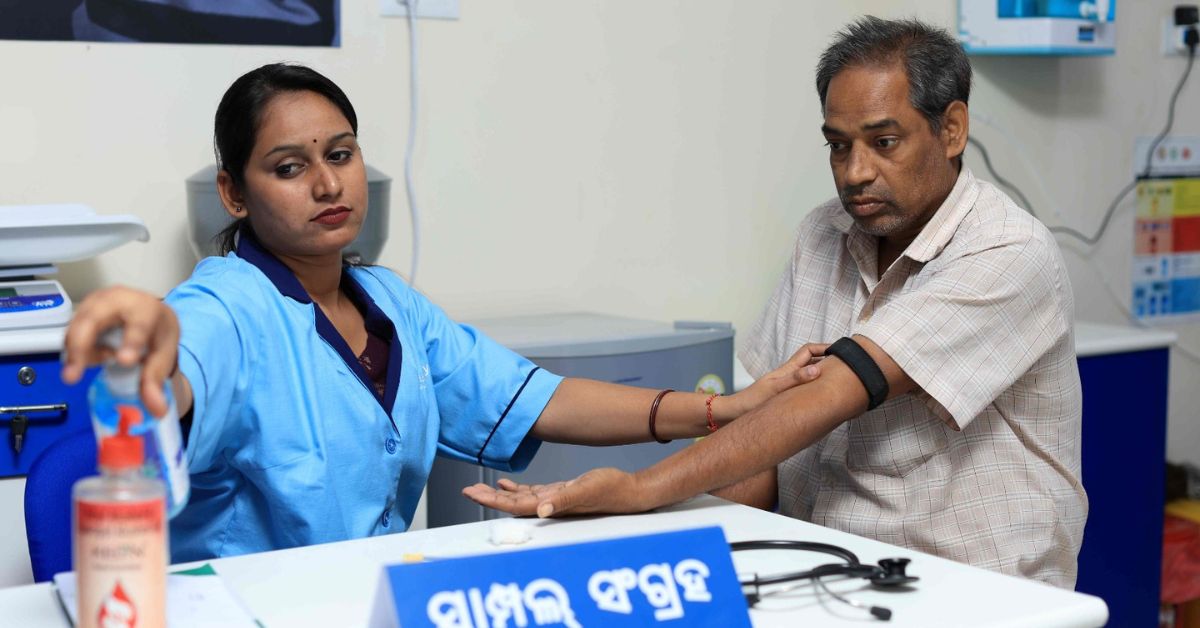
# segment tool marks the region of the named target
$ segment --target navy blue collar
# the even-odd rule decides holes
[[[238,257],[257,267],[274,285],[282,295],[304,304],[311,304],[312,300],[292,271],[281,261],[261,245],[251,230],[244,227],[239,230],[237,244],[235,250]]]
[[[362,313],[367,331],[390,344],[386,390],[382,399],[377,395],[369,377],[356,356],[321,308],[317,306],[291,270],[269,251],[264,248],[249,229],[241,228],[235,252],[239,257],[259,269],[272,283],[281,294],[302,304],[313,306],[317,333],[336,351],[348,367],[379,402],[390,419],[398,392],[402,363],[402,347],[393,323],[351,275],[348,266],[343,266],[340,287]],[[393,417],[393,428],[398,430]]]

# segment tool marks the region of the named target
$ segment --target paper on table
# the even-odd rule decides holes
[[[208,564],[200,568],[169,574],[167,580],[167,622],[170,628],[257,628],[261,625],[254,619],[226,586],[224,582]],[[74,572],[66,572],[53,576],[59,598],[73,625],[77,625],[76,578]]]

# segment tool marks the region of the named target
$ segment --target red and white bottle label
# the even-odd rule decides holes
[[[156,499],[142,502],[114,503],[76,502],[75,568],[78,579],[78,617],[81,628],[165,628],[166,558],[166,520],[164,499]]]
[[[119,580],[113,589],[101,602],[98,618],[98,624],[104,628],[135,628],[138,624],[137,608],[127,595]]]

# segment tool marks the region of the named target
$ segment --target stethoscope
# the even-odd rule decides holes
[[[854,553],[839,546],[821,543],[789,540],[761,540],[730,543],[731,551],[768,550],[798,550],[824,553],[840,557],[845,562],[821,565],[805,571],[790,572],[760,577],[756,572],[751,579],[740,581],[748,605],[752,608],[764,597],[795,589],[799,584],[762,593],[761,587],[771,585],[810,580],[837,600],[848,605],[868,611],[874,617],[886,621],[891,618],[892,611],[885,607],[864,604],[841,596],[827,587],[821,578],[837,576],[866,579],[874,586],[889,589],[897,589],[917,581],[919,577],[906,575],[905,570],[910,561],[906,558],[881,559],[877,565],[862,564]]]

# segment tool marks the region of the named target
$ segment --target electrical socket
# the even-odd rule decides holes
[[[416,1],[417,11],[416,18],[429,18],[453,20],[459,19],[459,0],[420,0]],[[380,0],[380,12],[383,17],[408,17],[408,6],[404,0]]]
[[[1162,26],[1162,52],[1164,56],[1186,56],[1188,53],[1188,48],[1184,42],[1184,34],[1186,30],[1187,26],[1175,26],[1173,16],[1168,16],[1163,19]]]

